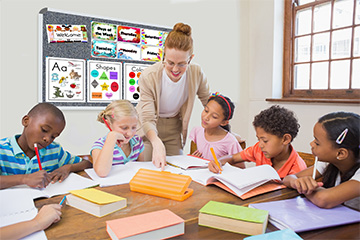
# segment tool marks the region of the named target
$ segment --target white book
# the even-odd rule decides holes
[[[207,169],[208,167],[209,160],[204,159],[197,157],[189,155],[179,155],[175,156],[166,156],[166,162],[170,165],[181,168],[181,169],[185,170],[189,170],[194,169],[194,170],[204,168],[202,169]]]
[[[99,184],[99,183],[88,178],[80,176],[79,174],[74,173],[70,173],[68,177],[63,181],[61,183],[57,182],[53,184],[51,183],[45,188],[40,189],[36,188],[31,188],[26,185],[20,185],[13,188],[16,189],[30,189],[27,191],[29,191],[33,199],[44,197],[49,198],[54,196],[61,195],[69,193],[69,191],[75,190],[82,189],[95,186]]]
[[[5,189],[0,191],[0,198],[1,202],[0,207],[0,227],[2,227],[21,222],[31,220],[36,216],[38,211],[34,204],[33,199],[30,193],[29,189]],[[37,240],[43,240],[47,239],[44,231],[38,231],[23,238],[23,239],[30,240],[32,239]]]
[[[274,168],[269,165],[264,165],[243,169],[231,166],[228,163],[222,166],[223,172],[218,174],[210,172],[208,169],[204,169],[193,171],[188,171],[186,174],[190,176],[192,180],[197,182],[203,185],[211,184],[218,181],[224,184],[239,196],[240,196],[261,185],[270,181],[274,180],[280,182],[281,180],[278,174]]]

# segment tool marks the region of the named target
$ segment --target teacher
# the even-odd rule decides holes
[[[183,151],[183,147],[186,141],[188,126],[196,94],[204,106],[205,106],[210,95],[207,79],[200,66],[191,62],[194,56],[193,51],[193,40],[191,34],[191,28],[188,24],[177,23],[167,37],[165,41],[163,61],[155,64],[145,69],[142,73],[139,79],[140,99],[136,108],[139,114],[140,128],[137,133],[143,137],[145,146],[144,157],[145,160],[152,160],[155,166],[159,167],[163,170],[166,164],[166,155],[181,155]]]

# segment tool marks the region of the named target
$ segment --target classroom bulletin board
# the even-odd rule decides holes
[[[107,106],[112,100],[125,99],[131,101],[134,105],[139,101],[140,95],[138,80],[143,70],[150,65],[162,60],[164,43],[171,28],[150,25],[72,13],[45,8],[39,12],[39,102],[49,102],[61,107],[80,108],[90,108]]]

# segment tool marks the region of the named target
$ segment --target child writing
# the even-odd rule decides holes
[[[135,160],[143,161],[143,155],[144,147],[143,140],[139,136],[135,134],[137,129],[138,117],[136,110],[133,106],[130,101],[124,100],[117,100],[109,104],[106,109],[99,113],[97,121],[103,123],[109,128],[110,132],[105,136],[97,140],[93,145],[90,153],[93,157],[94,169],[98,176],[102,177],[106,177],[110,172],[112,165],[121,164],[125,164],[130,161],[137,161]]]
[[[312,177],[314,166],[308,168],[294,175],[290,175],[284,178],[284,184],[289,187],[296,189],[300,194],[304,194],[308,199],[316,205],[323,208],[331,208],[343,203],[346,205],[359,209],[360,207],[360,160],[359,156],[360,138],[360,117],[358,114],[346,112],[335,112],[322,116],[315,125],[313,131],[314,139],[310,144],[312,153],[317,157],[319,161],[316,165],[316,173],[315,178],[323,177],[322,182],[316,182]]]
[[[38,213],[33,219],[13,224],[6,226],[0,228],[0,239],[20,239],[29,235],[35,232],[46,229],[53,223],[60,221],[61,211],[61,205],[57,204],[50,204],[42,207]]]
[[[257,166],[267,164],[271,165],[277,172],[281,179],[290,174],[294,174],[306,168],[306,164],[292,147],[291,143],[297,135],[300,126],[293,112],[277,105],[271,107],[262,111],[254,117],[253,125],[255,129],[257,137],[259,141],[253,146],[249,147],[243,151],[229,156],[225,156],[219,159],[220,164],[223,165],[228,161],[231,165],[235,165],[240,162],[248,161],[255,162]],[[209,164],[209,170],[216,173],[220,171],[216,164],[212,160]]]
[[[31,187],[44,188],[51,182],[62,181],[67,178],[70,172],[76,172],[92,166],[90,162],[73,155],[63,149],[60,145],[53,140],[60,135],[65,126],[65,118],[60,109],[53,105],[48,103],[39,103],[30,110],[22,119],[23,130],[22,134],[0,140],[0,188],[2,189],[18,185],[25,184]],[[35,152],[35,143],[39,150],[40,161],[39,163]]]
[[[191,130],[189,137],[196,145],[198,149],[191,155],[207,159],[214,160],[210,148],[212,147],[217,157],[219,157],[240,152],[242,149],[238,141],[230,132],[229,120],[233,117],[235,107],[232,101],[227,97],[216,92],[211,95],[201,114],[201,126],[196,127]]]

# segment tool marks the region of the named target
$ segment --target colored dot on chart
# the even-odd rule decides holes
[[[133,97],[135,100],[139,99],[139,95],[140,94],[136,93],[134,95],[133,93]]]
[[[139,93],[140,91],[140,89],[138,85],[137,90]]]
[[[134,79],[130,79],[129,82],[130,85],[134,85],[135,84],[135,80]]]
[[[137,78],[139,78],[141,74],[141,72],[138,72],[137,74]]]
[[[134,86],[130,86],[129,89],[130,92],[134,92],[135,91],[135,87]]]
[[[134,78],[136,76],[134,72],[130,72],[129,75],[130,78]]]

